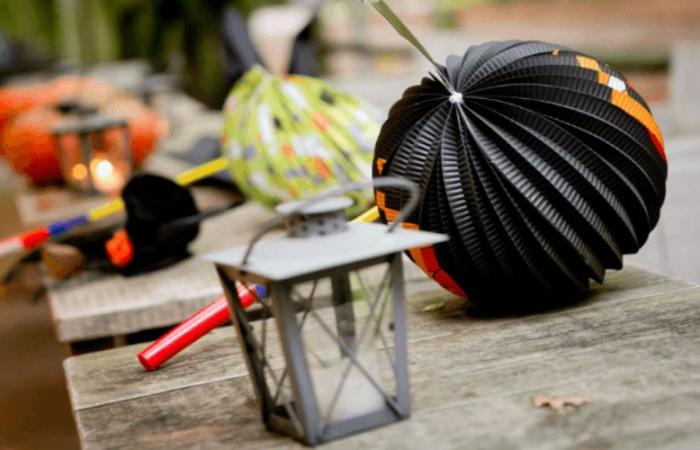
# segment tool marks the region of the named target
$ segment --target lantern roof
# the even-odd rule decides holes
[[[95,114],[83,117],[66,119],[57,125],[52,129],[52,133],[56,135],[71,134],[83,134],[99,132],[112,128],[122,128],[127,126],[127,121],[123,118],[99,115]]]
[[[256,244],[245,266],[241,265],[248,245],[231,248],[204,256],[204,258],[217,264],[232,267],[239,271],[272,281],[282,281],[324,270],[331,269],[404,251],[413,248],[421,248],[445,241],[449,238],[444,234],[398,228],[389,233],[386,225],[361,223],[350,223],[346,231],[336,234],[303,238],[297,237],[286,237],[262,241]]]

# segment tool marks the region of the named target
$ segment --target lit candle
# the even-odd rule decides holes
[[[125,183],[125,176],[123,172],[110,161],[101,157],[95,157],[90,163],[90,171],[92,178],[94,188],[99,191],[106,194],[114,194],[119,192]]]
[[[74,179],[80,182],[81,182],[86,179],[86,178],[88,174],[87,169],[84,164],[78,164],[74,165],[71,171],[71,174]]]

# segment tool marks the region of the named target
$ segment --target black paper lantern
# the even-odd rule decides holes
[[[606,269],[621,269],[624,254],[638,252],[657,222],[665,194],[667,170],[662,135],[646,103],[622,75],[597,60],[560,46],[539,42],[508,41],[487,43],[469,48],[463,57],[449,57],[440,77],[425,78],[421,85],[409,88],[391,110],[377,142],[373,176],[401,176],[420,184],[422,192],[421,205],[403,226],[449,234],[449,242],[409,252],[412,259],[446,289],[477,302],[491,304],[566,301],[586,291],[591,278],[602,283]],[[375,192],[382,219],[391,221],[405,202],[402,192],[385,189]]]

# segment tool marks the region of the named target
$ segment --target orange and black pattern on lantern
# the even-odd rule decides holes
[[[667,168],[663,137],[648,106],[622,75],[599,61],[566,48],[541,42],[497,41],[470,48],[462,57],[450,57],[441,71],[450,89],[433,77],[424,79],[420,85],[410,87],[392,108],[376,143],[373,176],[400,176],[415,182],[421,190],[420,204],[402,226],[448,234],[450,241],[409,252],[411,259],[429,275],[452,292],[477,302],[508,303],[548,301],[563,302],[587,291],[590,278],[602,283],[606,270],[622,268],[624,254],[637,252],[657,223],[664,199]],[[381,219],[392,222],[407,200],[404,192],[387,188],[374,192]]]
[[[646,128],[653,143],[656,149],[664,160],[666,160],[664,145],[664,139],[660,129],[653,116],[650,109],[641,96],[635,91],[630,83],[621,75],[607,65],[603,65],[598,61],[590,57],[583,55],[577,55],[576,59],[580,67],[594,71],[596,73],[599,83],[610,88],[610,96],[609,101],[623,110],[632,117],[638,121]]]
[[[449,274],[441,268],[433,246],[410,249],[407,253],[408,257],[427,275],[434,280],[444,288],[460,297],[467,298],[466,294]],[[375,192],[376,205],[380,213],[381,219],[386,223],[393,222],[399,214],[399,210],[386,207],[386,194],[378,189]],[[400,225],[405,229],[416,230],[420,230],[420,227],[413,223],[405,222]],[[381,173],[383,160],[379,159],[376,162],[378,173]]]

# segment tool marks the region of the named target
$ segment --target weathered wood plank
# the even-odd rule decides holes
[[[246,369],[236,344],[228,345],[223,343],[233,336],[233,331],[217,330],[170,362],[161,371],[143,376],[141,383],[133,383],[133,378],[143,373],[134,356],[137,352],[133,347],[115,350],[111,352],[72,358],[66,360],[66,368],[80,388],[74,395],[75,407],[79,409],[97,404],[154,394],[206,379],[210,374],[214,374],[212,381],[242,374]],[[488,333],[507,323],[526,321],[534,317],[520,317],[506,318],[496,321],[465,318],[460,300],[435,290],[424,291],[433,284],[416,283],[410,282],[407,289],[414,292],[425,291],[411,296],[408,306],[409,341],[413,342],[458,333]],[[643,297],[690,287],[688,283],[653,274],[632,266],[623,272],[611,274],[606,284],[595,288],[588,303],[581,305],[577,309],[603,302],[610,304]],[[423,307],[437,299],[449,299],[446,309],[429,313],[423,312]],[[546,315],[566,314],[568,309]]]
[[[174,324],[184,319],[222,293],[216,272],[210,263],[196,258],[191,258],[167,269],[128,278],[117,275],[108,276],[90,272],[48,290],[48,298],[59,341],[68,342],[130,333]],[[254,203],[248,203],[204,224],[199,238],[193,245],[195,252],[200,253],[210,251],[218,246],[240,244],[248,241],[259,227],[272,217],[273,213]]]
[[[183,320],[223,293],[213,263],[194,257],[171,267],[154,272],[128,278],[116,275],[88,272],[48,289],[48,299],[59,342],[71,342],[126,334],[173,325]],[[204,222],[199,238],[191,245],[194,255],[201,255],[224,247],[245,244],[275,214],[256,203],[249,202],[221,216]],[[411,263],[406,272],[407,279],[426,279],[425,275]],[[284,232],[276,231],[266,237],[272,238]]]
[[[569,447],[592,448],[694,448],[700,441],[700,351],[700,288],[631,267],[611,275],[604,286],[596,287],[588,300],[574,307],[522,317],[481,318],[466,315],[460,301],[445,294],[425,293],[412,296],[409,303],[410,364],[414,415],[409,421],[333,443],[330,448],[362,447],[381,448],[510,448],[521,447],[556,448]],[[261,424],[246,373],[230,328],[219,329],[160,371],[144,375],[134,357],[138,346],[70,358],[64,364],[80,434],[85,448],[125,447],[172,448],[243,448],[296,447],[295,443],[266,432]],[[529,403],[530,396],[540,393],[559,395],[584,395],[591,402],[566,416],[533,408]],[[445,309],[423,312],[423,306],[438,297],[446,302]]]

